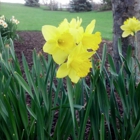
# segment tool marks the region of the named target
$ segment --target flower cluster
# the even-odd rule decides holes
[[[57,73],[57,78],[62,78],[68,76],[69,76],[72,82],[77,83],[80,78],[86,76],[90,70],[92,66],[91,61],[90,59],[99,47],[99,45],[101,41],[101,36],[100,32],[96,32],[95,34],[92,33],[94,29],[96,20],[92,20],[88,25],[84,31],[84,28],[81,26],[82,20],[81,18],[74,19],[74,17],[69,23],[67,19],[63,20],[58,27],[53,26],[49,25],[46,25],[42,27],[42,32],[44,37],[46,41],[45,45],[43,47],[43,51],[47,53],[51,54],[54,60],[59,66]]]
[[[8,26],[9,21],[7,19],[6,20],[4,15],[3,15],[1,16],[0,17],[0,24],[2,27],[7,28]],[[16,19],[15,18],[13,15],[12,18],[11,17],[10,22],[17,25],[18,23],[19,25],[19,21]]]
[[[8,25],[7,24],[5,21],[5,18],[3,14],[0,18],[0,26],[4,27],[2,28],[7,28]]]
[[[122,37],[126,37],[130,35],[134,36],[136,32],[140,31],[140,21],[134,17],[132,18],[130,18],[125,21],[124,22],[124,26],[123,24],[120,28],[124,31],[122,35]]]
[[[10,20],[12,23],[19,24],[19,21],[16,19],[15,18],[13,15],[12,18]]]
[[[19,24],[19,21],[16,19],[15,18],[13,15],[11,19],[4,18],[6,17],[3,15],[1,16],[0,17],[0,33],[3,38],[10,39],[8,38],[14,39],[18,38],[18,35],[16,33],[17,28],[17,24]]]

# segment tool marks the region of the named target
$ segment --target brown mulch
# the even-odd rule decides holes
[[[44,38],[43,37],[41,32],[37,31],[19,31],[18,34],[20,38],[20,41],[15,41],[14,46],[15,44],[15,51],[17,56],[20,63],[22,62],[22,53],[24,54],[26,58],[29,65],[29,66],[32,65],[32,53],[33,49],[36,49],[37,53],[42,52],[42,48],[45,42]],[[111,41],[103,40],[98,51],[98,53],[101,57],[103,45],[105,42],[107,45],[107,52],[110,54],[112,54],[112,43]]]

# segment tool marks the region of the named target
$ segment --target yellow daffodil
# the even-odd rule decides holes
[[[82,50],[80,46],[77,46],[71,53],[68,57],[68,58],[67,62],[63,63],[59,68],[57,72],[57,78],[62,78],[68,76],[69,76],[72,82],[77,83],[80,78],[80,77],[84,77],[89,73],[90,69],[92,66],[90,59],[91,57],[94,53],[95,52],[90,52],[83,50]]]
[[[122,37],[126,37],[130,35],[134,36],[133,35],[137,32],[140,31],[140,21],[134,17],[132,18],[127,19],[124,23],[125,24],[120,27],[123,31],[124,31],[122,35]]]
[[[99,45],[101,41],[101,36],[100,32],[97,32],[93,34],[93,31],[95,27],[95,20],[92,20],[85,29],[81,26],[82,20],[81,18],[76,18],[78,19],[73,18],[69,23],[67,19],[63,20],[58,27],[55,27],[50,25],[46,25],[42,27],[42,32],[44,37],[46,41],[45,45],[43,47],[43,51],[47,53],[51,54],[54,60],[59,66],[57,73],[57,78],[62,78],[68,76],[69,76],[72,82],[77,83],[80,78],[84,77],[89,73],[90,69],[92,66],[90,59],[91,57],[96,51],[99,47]]]
[[[73,37],[69,32],[65,32],[62,30],[63,31],[57,30],[59,29],[55,27],[50,25],[47,25],[42,27],[42,32],[45,39],[47,41],[43,47],[43,51],[47,53],[52,54],[52,56],[54,60],[57,64],[62,64],[67,58],[69,54],[72,50],[72,49],[74,46],[74,41]]]

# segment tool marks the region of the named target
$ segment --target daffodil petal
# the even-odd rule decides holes
[[[57,44],[55,40],[49,40],[49,41],[45,43],[43,47],[43,51],[50,54],[53,54],[57,46]]]
[[[64,32],[68,30],[69,30],[69,23],[67,19],[64,19],[60,24],[58,27],[59,32],[60,31],[64,31]]]
[[[67,65],[66,63],[63,63],[59,68],[56,75],[57,78],[62,78],[67,76],[69,72],[69,68],[68,70]]]
[[[122,37],[126,37],[130,35],[132,32],[130,31],[124,31],[122,35]]]
[[[83,27],[79,27],[78,29],[70,28],[70,32],[74,39],[76,43],[79,43],[81,40],[82,39],[84,30]]]
[[[57,48],[55,51],[55,53],[54,51],[52,55],[54,60],[57,64],[61,64],[67,59],[68,55],[67,53],[62,50]]]
[[[42,33],[46,41],[48,41],[48,40],[57,38],[57,37],[59,33],[56,27],[54,26],[48,25],[46,25],[42,27]]]
[[[84,45],[87,49],[91,49],[95,51],[99,48],[99,44],[101,43],[101,37],[99,33],[95,33],[97,34],[85,34],[83,37],[82,41],[83,47]]]
[[[69,75],[70,78],[73,83],[77,83],[78,82],[80,78],[73,69],[71,69]]]
[[[95,27],[96,20],[92,20],[90,24],[86,27],[85,33],[92,34],[93,31]]]
[[[70,23],[70,27],[73,28],[77,27],[76,26],[76,20],[77,19],[73,18]]]
[[[129,28],[125,25],[122,25],[120,28],[123,30],[127,30]]]

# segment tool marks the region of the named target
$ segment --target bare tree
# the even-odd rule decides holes
[[[54,6],[53,7],[54,0],[50,0],[50,7],[52,11],[55,9],[53,8]]]
[[[42,0],[43,4],[46,5],[48,0]]]

